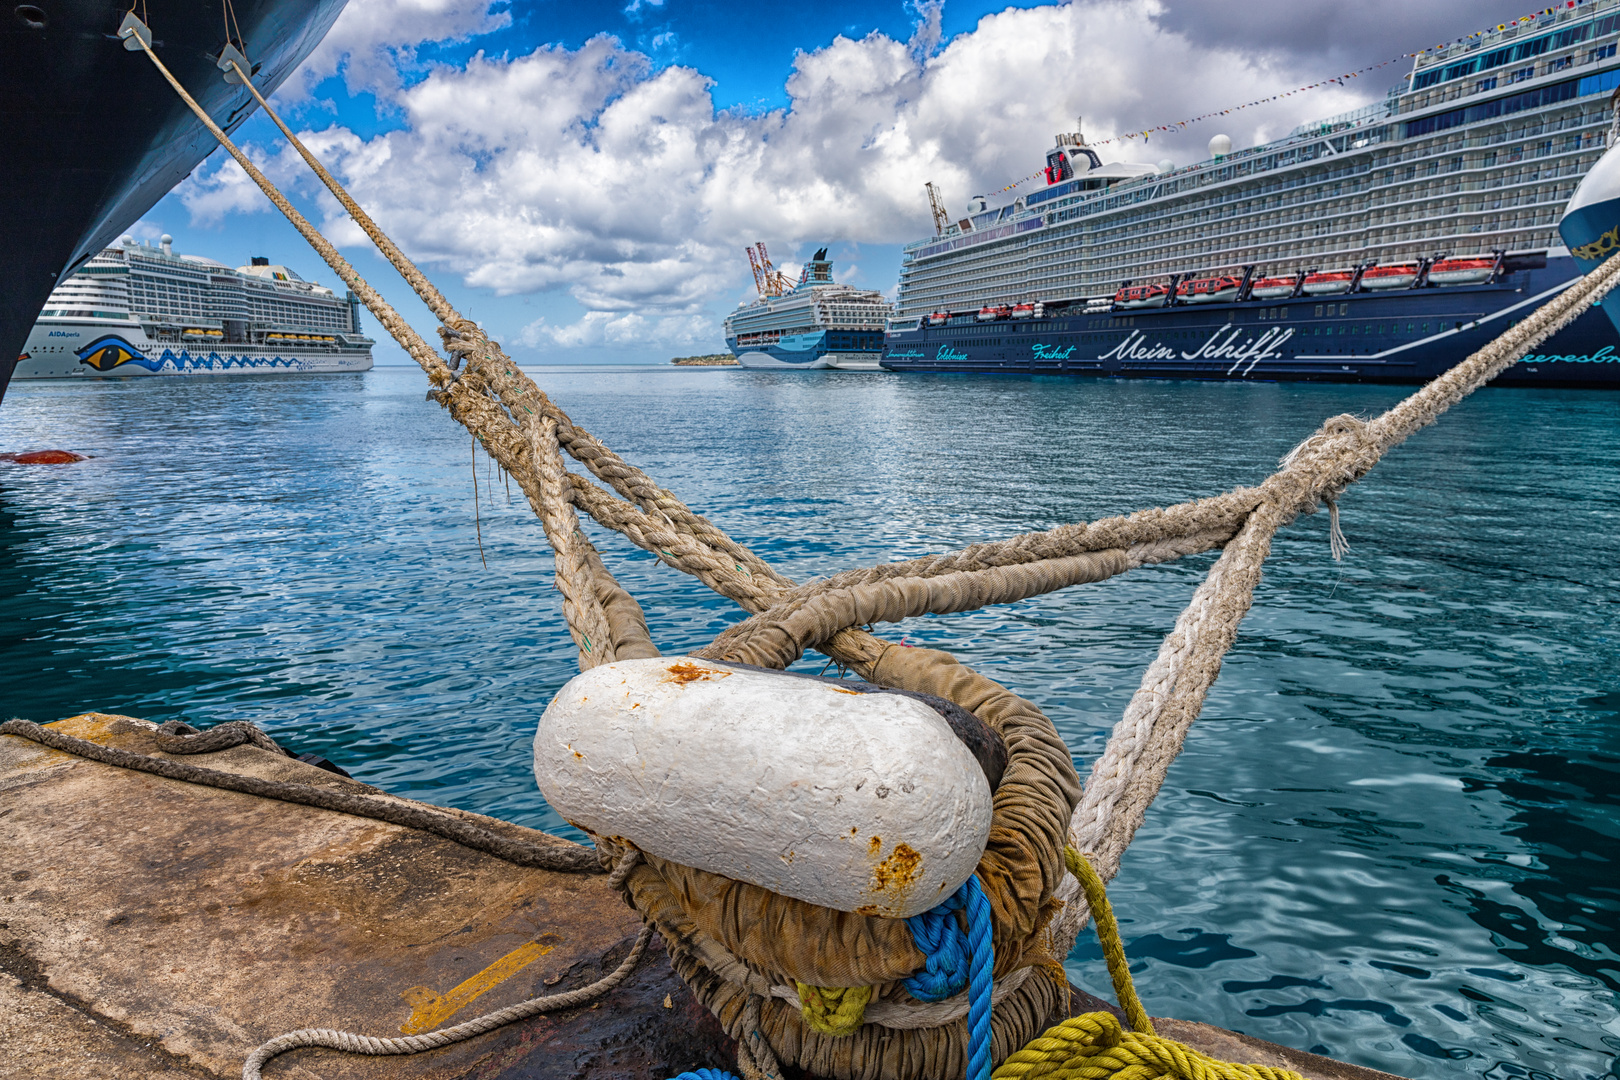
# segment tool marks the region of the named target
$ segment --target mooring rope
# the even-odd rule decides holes
[[[377,1056],[411,1055],[462,1042],[511,1023],[546,1013],[562,1012],[602,997],[623,982],[636,967],[653,933],[652,926],[643,926],[628,954],[615,970],[590,985],[564,993],[530,999],[486,1014],[445,1029],[399,1038],[382,1038],[323,1028],[301,1029],[284,1034],[261,1045],[244,1061],[242,1080],[261,1080],[261,1070],[268,1061],[285,1052],[302,1047],[324,1047],[349,1053]]]
[[[1072,1017],[1052,1027],[1006,1058],[993,1074],[993,1080],[1149,1080],[1304,1080],[1298,1072],[1270,1066],[1228,1063],[1211,1057],[1157,1033],[1135,990],[1128,963],[1102,878],[1088,858],[1069,846],[1064,853],[1069,870],[1081,882],[1095,917],[1095,927],[1117,998],[1130,1026],[1126,1030],[1112,1013],[1099,1011]]]
[[[393,799],[344,791],[334,787],[262,779],[123,750],[70,736],[26,720],[12,719],[0,725],[0,735],[18,736],[46,747],[105,764],[188,783],[352,815],[424,831],[519,866],[571,873],[600,872],[598,857],[592,849],[552,836],[544,844],[507,837],[445,813]],[[185,746],[179,753],[213,752],[250,741],[238,728],[209,748]],[[167,753],[175,751],[158,743]]]
[[[798,586],[574,424],[477,326],[459,315],[292,133],[238,68],[255,99],[443,324],[440,333],[452,361],[446,362],[381,298],[211,120],[156,57],[144,25],[130,15],[120,36],[134,39],[208,129],[427,373],[436,399],[464,424],[527,496],[555,553],[556,581],[582,670],[652,646],[638,608],[612,579],[579,529],[576,509],[737,603],[752,615],[721,635],[704,653],[780,667],[812,647],[868,678],[895,646],[860,628],[870,623],[1009,602],[1219,546],[1224,550],[1169,634],[1097,761],[1068,826],[1069,843],[1094,855],[1099,882],[1110,880],[1179,751],[1248,609],[1275,531],[1325,503],[1331,509],[1330,541],[1335,558],[1345,551],[1337,524],[1339,496],[1393,448],[1573,321],[1620,282],[1620,260],[1609,260],[1459,364],[1374,420],[1331,417],[1262,483],[1208,499],[966,547],[956,552],[855,570]],[[1055,955],[1066,955],[1090,910],[1083,881],[1070,869],[1056,889],[1062,908],[1050,928]],[[761,996],[748,996],[739,1060],[746,1076],[769,1075],[777,1066],[757,1027]],[[565,468],[564,452],[618,494],[614,496]],[[1111,1039],[1104,1025],[1089,1038]]]

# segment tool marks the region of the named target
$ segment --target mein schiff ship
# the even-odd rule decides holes
[[[1620,75],[1620,0],[1592,0],[1420,56],[1405,81],[1375,106],[1296,130],[1286,139],[1234,153],[1224,135],[1211,140],[1212,160],[1177,169],[1101,161],[1080,134],[1061,135],[1047,156],[1046,187],[998,208],[976,198],[969,217],[903,249],[896,316],[889,323],[882,366],[896,370],[1233,379],[1411,382],[1427,380],[1452,366],[1579,277],[1581,271],[1558,238],[1559,217],[1579,181],[1604,152]],[[1600,311],[1589,311],[1496,381],[1505,384],[1620,387],[1620,335]]]
[[[757,301],[740,305],[724,322],[725,341],[741,366],[748,368],[878,370],[883,347],[885,324],[893,309],[880,293],[834,282],[826,248],[819,249],[803,269],[797,286],[788,287],[781,274],[773,269],[761,243],[757,259],[753,248],[748,251],[760,294]]]
[[[171,237],[165,235],[157,248],[128,239],[98,254],[51,293],[16,366],[15,379],[196,374],[306,373],[362,372],[372,368],[371,340],[359,332],[358,299],[351,293],[341,296],[261,257],[235,270],[206,257],[173,254]]]

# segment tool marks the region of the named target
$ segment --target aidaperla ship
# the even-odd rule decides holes
[[[1441,373],[1581,276],[1556,228],[1569,195],[1605,149],[1620,79],[1620,0],[1591,0],[1418,57],[1406,79],[1376,106],[1297,130],[1283,140],[1234,153],[1223,135],[1211,140],[1212,160],[1181,168],[1103,162],[1079,133],[1061,135],[1048,155],[1045,188],[993,209],[978,198],[970,216],[904,249],[896,315],[888,325],[883,366],[896,370],[1240,379],[1416,382]],[[1601,312],[1589,311],[1497,381],[1533,385],[1620,386],[1620,335]]]
[[[804,268],[797,284],[791,287],[771,265],[762,243],[748,250],[760,298],[741,305],[726,318],[724,325],[726,344],[744,368],[878,370],[883,347],[884,326],[893,308],[881,293],[834,282],[826,248],[819,249]]]
[[[260,257],[235,270],[207,257],[175,254],[167,234],[156,247],[125,238],[119,245],[102,251],[51,293],[16,366],[14,379],[256,373],[307,374],[369,371],[372,340],[359,332],[358,299],[301,279],[294,271]]]

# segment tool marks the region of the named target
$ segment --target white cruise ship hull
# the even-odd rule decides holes
[[[740,367],[753,369],[802,370],[823,369],[829,367],[829,358],[824,354],[806,356],[804,360],[795,359],[781,360],[767,352],[754,350],[736,353]]]
[[[278,344],[273,347],[206,341],[153,342],[138,322],[40,319],[31,332],[12,378],[17,379],[137,377],[175,375],[296,374],[354,373],[370,370],[373,364],[369,348],[300,348],[296,343]]]

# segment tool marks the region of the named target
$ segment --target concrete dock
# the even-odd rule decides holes
[[[640,929],[639,920],[599,876],[523,868],[428,833],[370,819],[172,780],[80,758],[10,735],[0,737],[0,1078],[240,1078],[244,1056],[275,1035],[303,1027],[329,1027],[383,1037],[433,1030],[525,999],[588,985],[619,965]],[[414,1056],[373,1058],[311,1048],[288,1052],[265,1067],[266,1080],[406,1077],[440,1080],[547,1080],[566,1077],[659,1080],[702,1065],[735,1069],[735,1048],[672,972],[657,937],[629,980],[592,1005],[523,1021],[460,1044]],[[1318,1080],[1371,1080],[1388,1076],[1187,1021],[1156,1020],[1160,1032],[1223,1059],[1286,1066]],[[222,771],[393,798],[369,786],[250,745],[176,759]],[[57,722],[52,730],[120,749],[161,757],[146,721],[92,712]],[[480,815],[433,807],[499,833],[546,845],[562,840]],[[1071,1012],[1103,1007],[1075,989]]]

